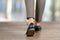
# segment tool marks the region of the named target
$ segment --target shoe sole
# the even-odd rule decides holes
[[[27,30],[29,31],[25,34],[28,36],[33,36],[35,32],[35,30]]]

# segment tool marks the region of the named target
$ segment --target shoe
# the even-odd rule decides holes
[[[35,26],[35,31],[40,31],[42,29],[41,26]]]
[[[30,23],[26,33],[27,36],[33,36],[35,32],[35,27],[34,29],[35,25],[32,23]]]

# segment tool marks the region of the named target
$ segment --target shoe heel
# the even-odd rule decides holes
[[[27,34],[26,32],[27,38],[29,36],[33,36],[35,32],[35,30],[28,30]]]

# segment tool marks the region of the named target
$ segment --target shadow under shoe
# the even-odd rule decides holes
[[[34,29],[35,25],[32,23],[30,23],[26,33],[26,36],[31,37],[29,36],[33,36],[35,32],[35,27]]]

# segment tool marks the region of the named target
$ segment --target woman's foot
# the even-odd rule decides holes
[[[28,36],[33,36],[35,32],[36,31],[42,30],[41,29],[40,22],[35,22],[35,19],[31,18],[30,17],[27,21],[29,25],[28,24],[28,28],[26,34]]]
[[[40,22],[35,22],[35,31],[40,31],[41,29]]]
[[[35,25],[34,29],[35,27],[35,31],[37,31],[41,30],[40,22],[38,22],[33,18],[29,17],[31,18],[28,18],[28,22],[27,20],[28,24],[33,23]]]
[[[26,34],[28,36],[33,36],[35,32],[35,28],[33,27],[35,27],[34,23],[34,19],[33,18],[29,18],[27,21],[29,25],[28,24],[28,28]]]

